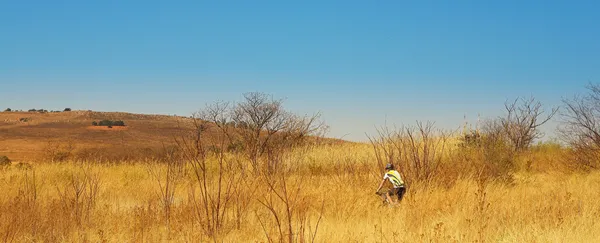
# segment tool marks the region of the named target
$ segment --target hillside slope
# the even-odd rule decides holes
[[[193,120],[188,117],[161,115],[153,115],[118,112],[72,111],[68,112],[45,113],[31,112],[0,112],[0,156],[5,155],[14,161],[52,160],[51,152],[70,151],[72,155],[88,158],[99,156],[106,159],[141,158],[150,157],[145,154],[163,153],[165,148],[175,144],[175,139],[190,134],[193,130]],[[92,122],[101,120],[124,121],[125,127],[92,126]],[[328,138],[319,138],[318,141],[329,143],[352,143],[343,140]]]
[[[42,157],[47,149],[52,146],[72,146],[75,151],[103,148],[108,151],[126,148],[158,148],[166,144],[173,144],[175,136],[191,131],[191,119],[177,116],[157,115],[148,115],[117,112],[73,111],[69,112],[49,113],[25,112],[0,112],[0,155],[5,155],[14,160],[33,160]],[[123,120],[127,127],[91,127],[93,121],[105,120]]]

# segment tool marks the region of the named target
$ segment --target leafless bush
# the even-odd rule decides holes
[[[239,227],[248,210],[257,188],[268,187],[270,192],[268,199],[262,200],[262,204],[268,208],[276,203],[283,203],[287,209],[285,216],[290,239],[294,237],[294,226],[291,222],[293,217],[292,203],[286,182],[289,178],[283,165],[284,156],[294,148],[304,145],[309,135],[315,135],[324,130],[324,125],[318,121],[319,115],[309,116],[298,116],[283,109],[282,100],[274,100],[271,96],[261,93],[246,93],[242,102],[235,104],[219,102],[209,105],[194,115],[192,121],[195,133],[176,139],[184,159],[190,162],[192,173],[195,179],[194,186],[190,190],[190,196],[198,222],[205,234],[214,239],[224,232],[233,223]],[[263,179],[257,180],[244,180],[245,176],[252,176]],[[272,208],[274,215],[278,218],[281,212]],[[246,166],[253,171],[251,175],[246,174]],[[226,215],[234,215],[235,221]],[[303,219],[308,218],[297,216]]]
[[[562,138],[566,143],[570,145],[573,150],[573,158],[576,163],[586,168],[598,168],[598,159],[600,155],[600,85],[596,84],[588,84],[588,93],[582,96],[574,96],[572,99],[563,99],[564,108],[561,114],[562,125],[559,130]]]
[[[37,180],[35,170],[23,172],[21,178],[20,178],[18,194],[12,199],[8,205],[0,205],[0,209],[3,213],[0,214],[0,239],[4,242],[13,242],[17,241],[18,235],[27,234],[35,236],[40,231],[41,211],[38,199],[39,189],[40,185]]]
[[[325,125],[319,121],[320,114],[309,116],[299,116],[283,109],[283,100],[277,100],[266,94],[253,92],[244,94],[244,100],[236,104],[231,104],[227,102],[218,102],[208,106],[195,116],[216,125],[221,133],[227,138],[227,143],[220,149],[231,148],[244,151],[255,172],[259,170],[260,157],[277,157],[280,152],[303,143],[309,135],[318,135],[326,129]],[[264,161],[277,162],[277,159],[267,159]],[[276,167],[276,164],[271,164],[270,167]]]
[[[528,99],[522,98],[518,98],[511,102],[505,102],[506,115],[500,118],[500,122],[503,128],[505,135],[515,151],[522,151],[528,148],[535,139],[541,138],[544,134],[539,129],[539,127],[549,121],[557,112],[559,108],[554,108],[548,113],[544,110],[540,102],[532,97]]]
[[[457,153],[462,172],[461,173],[474,176],[481,182],[493,180],[508,183],[513,181],[513,173],[516,168],[515,159],[517,155],[529,149],[534,140],[540,138],[544,135],[539,129],[539,127],[549,121],[557,112],[559,108],[554,108],[548,113],[544,110],[541,103],[532,97],[528,99],[520,98],[505,103],[506,114],[502,117],[495,119],[486,120],[480,125],[481,129],[467,134],[463,136],[461,146]]]
[[[182,137],[176,140],[182,154],[184,160],[189,161],[194,179],[194,183],[190,184],[189,197],[194,208],[195,217],[204,233],[210,237],[216,240],[230,222],[226,216],[231,210],[232,206],[231,204],[233,195],[237,192],[239,184],[234,182],[239,181],[239,174],[234,171],[231,161],[227,160],[226,156],[223,151],[209,150],[208,141],[204,138],[211,126],[209,122],[198,119],[193,119],[195,132],[187,137]]]
[[[514,148],[506,135],[504,126],[503,126],[500,118],[496,119],[484,120],[479,126],[481,128],[475,131],[470,131],[462,137],[460,145],[453,155],[454,162],[449,166],[455,169],[447,168],[442,169],[447,172],[454,171],[455,177],[464,176],[475,177],[480,182],[485,182],[493,180],[508,183],[512,182],[512,173],[515,168],[515,160],[516,152]]]
[[[300,176],[292,178],[289,174],[289,170],[284,163],[275,174],[265,169],[260,175],[261,182],[267,187],[266,191],[257,201],[269,212],[265,215],[257,215],[260,224],[266,237],[269,242],[314,242],[316,237],[324,209],[324,200],[323,200],[314,224],[311,223],[311,214],[310,201],[303,193],[302,188],[303,182],[306,178]],[[272,222],[270,225],[266,222]],[[287,157],[288,163],[290,158]]]
[[[501,120],[488,120],[483,122],[481,132],[481,136],[478,145],[470,156],[478,161],[473,163],[479,163],[480,167],[476,168],[477,178],[481,181],[497,180],[503,182],[508,183],[512,182],[512,173],[515,168],[515,148],[506,134],[506,128]]]
[[[378,129],[378,137],[370,138],[376,157],[379,168],[383,169],[386,163],[391,163],[397,166],[398,171],[402,174],[405,181],[409,185],[414,182],[428,182],[433,178],[438,166],[441,164],[444,157],[442,153],[448,145],[449,134],[443,131],[434,128],[434,123],[430,122],[424,123],[418,121],[416,126],[404,126],[398,129],[392,130],[386,127]]]
[[[170,233],[170,225],[172,213],[172,209],[175,202],[175,194],[180,183],[184,175],[184,163],[176,156],[164,160],[165,165],[164,166],[153,164],[148,164],[147,170],[150,175],[157,183],[158,198],[160,199],[160,205],[162,209],[165,222]]]
[[[75,146],[74,142],[70,141],[62,142],[61,142],[52,141],[48,142],[44,149],[45,158],[51,160],[51,162],[60,162],[65,161],[71,157],[75,148]]]
[[[80,172],[71,172],[68,176],[68,180],[65,184],[55,186],[59,195],[62,209],[64,212],[68,213],[69,218],[73,220],[79,227],[85,222],[89,223],[91,218],[91,214],[95,208],[100,190],[100,179],[99,174],[92,171],[90,167],[83,167]]]

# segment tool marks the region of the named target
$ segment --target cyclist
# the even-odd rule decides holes
[[[386,198],[387,196],[389,203],[393,202],[391,196],[396,195],[397,195],[398,201],[396,202],[400,202],[405,192],[406,191],[404,182],[401,177],[398,171],[395,170],[393,164],[389,163],[385,166],[386,172],[376,192],[376,193],[380,191],[383,186],[386,180],[387,180],[392,184],[393,188],[391,188],[386,194]]]

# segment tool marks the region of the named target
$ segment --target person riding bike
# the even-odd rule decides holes
[[[386,196],[389,202],[393,202],[391,196],[396,195],[397,195],[398,201],[396,202],[400,202],[406,190],[405,188],[405,184],[400,175],[398,171],[395,170],[393,165],[390,163],[388,163],[385,168],[387,172],[384,175],[383,179],[380,184],[376,192],[377,193],[380,191],[387,179],[392,184],[393,188],[390,189],[386,194]]]

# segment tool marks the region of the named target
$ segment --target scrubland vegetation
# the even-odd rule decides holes
[[[546,109],[533,98],[507,102],[505,116],[486,120],[475,130],[443,131],[436,129],[434,123],[419,123],[392,129],[382,128],[366,143],[354,143],[325,139],[320,136],[326,127],[319,120],[319,116],[298,116],[283,109],[282,102],[258,93],[246,94],[244,103],[216,103],[205,108],[189,121],[193,132],[173,137],[174,145],[163,147],[159,156],[133,160],[66,159],[61,162],[39,162],[29,166],[3,166],[0,172],[0,236],[4,242],[48,241],[52,242],[299,242],[600,242],[600,205],[597,201],[600,184],[597,154],[600,138],[595,132],[597,115],[593,98],[597,93],[591,85],[589,95],[564,101],[572,106],[565,110]],[[407,195],[397,207],[382,205],[374,190],[381,179],[384,165],[391,162],[397,166],[408,185]],[[550,142],[536,143],[541,134],[538,128],[557,113],[564,122],[564,145]]]
[[[115,126],[125,126],[125,125],[124,121],[119,120],[117,121],[106,120],[102,120],[98,122],[94,121],[92,123],[93,126],[110,126],[108,127]]]

